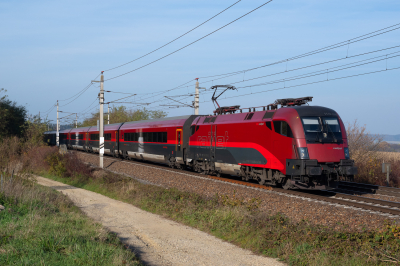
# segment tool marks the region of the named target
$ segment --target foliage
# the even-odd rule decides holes
[[[387,143],[383,142],[381,136],[377,135],[369,134],[366,129],[366,126],[360,126],[356,120],[347,126],[347,135],[350,154],[350,158],[354,160],[355,164],[358,168],[358,174],[355,178],[355,182],[367,183],[379,185],[386,185],[386,174],[382,173],[382,162],[391,163],[392,167],[390,175],[390,185],[396,187],[400,187],[400,163],[393,157],[385,156],[385,153],[380,151],[389,150],[390,146],[386,145]]]
[[[14,136],[5,137],[2,139],[0,139],[0,171],[7,172],[11,173],[11,171],[15,170],[15,166],[20,163],[18,162],[22,154],[29,154],[31,150],[36,150],[36,148],[46,145],[43,141],[43,132],[46,131],[46,124],[40,122],[35,116],[31,119],[27,119],[22,127],[21,125],[22,134],[20,137]],[[33,156],[31,159],[35,159]]]
[[[7,98],[7,95],[5,95],[0,98],[0,141],[5,138],[15,136],[22,137],[24,132],[23,128],[25,124],[26,120],[26,113],[27,115],[26,107],[17,105],[17,103],[12,101]],[[5,94],[6,90],[0,88],[0,93],[4,92]]]
[[[67,197],[49,188],[39,186],[26,179],[16,177],[11,181],[6,179],[4,192],[0,192],[0,204],[5,205],[5,210],[0,212],[0,265],[123,265],[140,265],[134,254],[123,246],[116,235],[109,233],[98,224],[94,223],[75,207]]]
[[[153,119],[166,117],[167,113],[163,111],[159,110],[149,110],[145,108],[139,109],[133,109],[129,110],[124,106],[112,106],[110,109],[110,124],[126,122],[131,121],[135,121]],[[95,112],[97,113],[92,113],[90,117],[86,119],[81,123],[78,125],[82,127],[87,126],[96,126],[99,118],[99,112]],[[104,117],[106,124],[107,120],[107,114]]]

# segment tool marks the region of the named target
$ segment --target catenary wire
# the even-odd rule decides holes
[[[208,76],[198,77],[201,78],[209,78],[227,75],[236,75],[244,73],[242,72],[247,72],[258,69],[274,65],[291,61],[309,56],[327,51],[361,41],[381,35],[395,30],[400,29],[400,23],[391,26],[380,29],[354,38],[331,45],[315,50],[295,56],[282,60],[281,60],[261,66],[242,70],[221,74]]]
[[[271,76],[290,72],[317,66],[321,65],[335,62],[352,58],[362,56],[369,54],[380,52],[387,50],[398,48],[400,47],[400,45],[396,45],[398,46],[394,46],[387,48],[380,49],[355,55],[342,58],[340,58],[319,63],[309,65],[302,67],[297,68],[274,73],[257,77],[240,81],[234,82],[230,82],[230,84],[234,84],[262,78]],[[202,81],[202,84],[222,79],[233,76],[237,75],[235,74],[224,77],[217,78],[212,80]]]
[[[236,88],[240,89],[238,88],[244,88],[260,86],[270,84],[285,82],[312,77],[320,75],[324,75],[339,71],[341,71],[347,69],[361,66],[378,62],[397,57],[399,57],[400,55],[396,55],[390,57],[379,59],[369,62],[363,63],[356,65],[352,66],[347,66],[347,65],[355,64],[361,62],[368,60],[372,60],[371,59],[361,60],[361,61],[348,64],[346,64],[329,69],[325,70],[321,70],[308,73],[288,78],[278,79],[280,80],[271,81],[263,83],[256,84],[239,87]],[[339,69],[331,70],[335,68],[340,68]],[[346,66],[348,67],[342,67]]]
[[[307,73],[295,76],[290,77],[259,84],[261,85],[272,84],[277,83],[296,80],[297,79],[301,79],[318,75],[324,75],[328,73],[332,73],[338,71],[350,68],[357,67],[362,65],[374,63],[380,61],[386,60],[398,56],[388,57],[386,56],[390,55],[395,54],[400,52],[400,51],[396,51],[388,54],[374,57],[354,62],[349,63],[326,69],[314,71]],[[185,97],[179,100],[182,100],[191,97],[191,95],[182,95],[179,97]],[[166,100],[163,98],[151,102],[151,104]],[[357,64],[365,61],[371,61],[366,63],[355,65],[354,64]],[[244,80],[245,83],[247,81],[257,79],[255,78]],[[229,82],[229,84],[233,84],[238,83],[243,81],[236,82]],[[260,85],[250,85],[245,87],[251,87],[258,86]],[[368,52],[359,55],[365,55],[373,52]],[[381,58],[380,60],[373,61],[370,60]],[[389,48],[385,49],[381,49],[377,51],[381,51],[389,49]],[[328,62],[336,61],[342,59],[336,59]],[[346,66],[350,66],[348,65],[353,65],[354,66],[342,68]],[[273,74],[267,75],[268,76],[275,75]],[[320,64],[316,64],[312,66],[319,65]],[[332,70],[336,68],[337,70]],[[238,88],[243,88],[242,86]],[[352,57],[359,56],[357,55]],[[342,69],[337,69],[337,68],[341,68]],[[284,73],[286,72],[281,72]],[[264,77],[266,76],[261,76]]]
[[[232,7],[241,1],[242,0],[240,0],[236,2],[223,10],[207,20],[190,30],[176,38],[169,42],[152,51],[137,58],[128,62],[112,68],[105,70],[106,71],[110,71],[129,64],[147,56],[163,48],[181,38],[186,35],[205,24]]]
[[[108,81],[128,74],[143,68],[147,66],[157,62],[177,52],[182,50],[203,39],[209,36],[222,29],[235,22],[248,15],[262,7],[273,1],[274,0],[270,0],[245,14],[240,17],[217,29],[210,33],[176,50],[170,53],[151,62],[142,66],[132,70],[124,73],[105,80],[106,81]]]
[[[311,82],[300,84],[288,86],[284,86],[284,87],[255,92],[247,93],[239,95],[231,96],[222,98],[221,100],[226,99],[241,97],[249,95],[258,94],[273,91],[286,89],[291,88],[320,83],[326,82],[343,79],[356,77],[361,76],[368,75],[389,71],[400,69],[400,67],[393,67],[395,68],[390,68],[386,69],[367,72],[362,73],[358,74],[350,75],[336,78],[326,79],[318,81]],[[206,103],[211,101],[209,100],[204,100],[206,101],[202,101],[199,103]],[[148,109],[152,109],[160,107],[160,104],[159,106],[154,106]],[[204,94],[212,93],[213,92],[208,92]],[[187,107],[183,107],[181,108],[185,108]]]
[[[87,88],[85,86],[85,88],[81,90],[81,91],[70,97],[66,99],[60,100],[59,101],[59,102],[64,101],[66,101],[74,97],[79,94],[84,90]],[[93,80],[96,80],[101,74],[101,73],[97,75]]]

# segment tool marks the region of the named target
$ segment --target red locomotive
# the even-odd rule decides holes
[[[105,126],[105,148],[110,154],[126,158],[166,163],[172,167],[191,169],[196,172],[213,175],[225,174],[238,176],[247,181],[254,180],[264,185],[277,185],[289,189],[322,189],[336,186],[335,182],[341,180],[352,181],[357,169],[350,158],[345,127],[339,115],[332,109],[316,106],[304,106],[312,97],[293,99],[281,99],[257,111],[254,107],[245,112],[237,106],[229,107],[220,107],[211,116],[193,115],[141,121],[127,122]],[[98,151],[98,142],[91,140],[99,134],[95,127],[72,130],[73,134],[89,134],[91,137],[70,137],[62,141],[69,147],[82,149],[88,151]],[[55,131],[46,133],[47,138],[53,143]],[[110,135],[108,140],[106,134]]]

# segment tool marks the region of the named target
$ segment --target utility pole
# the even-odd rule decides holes
[[[104,115],[103,111],[104,99],[104,77],[103,72],[105,71],[101,71],[101,77],[100,81],[91,81],[94,82],[100,82],[100,91],[99,95],[100,107],[100,119],[99,124],[100,122],[99,131],[99,150],[100,164],[100,168],[104,168],[103,165],[104,144]]]
[[[200,78],[196,78],[195,92],[194,103],[194,109],[195,115],[199,115],[199,90],[201,89],[205,89],[203,90],[207,89],[203,87],[199,87],[199,84],[198,79]]]
[[[103,116],[104,116],[103,110],[104,96],[104,78],[103,71],[101,72],[100,89],[100,132],[99,150],[100,160],[100,168],[103,168],[103,163],[104,145],[104,120]]]
[[[110,121],[110,115],[109,102],[108,104],[108,125]]]
[[[76,114],[76,129],[77,127],[77,112]]]
[[[56,145],[59,146],[59,104],[57,99],[57,121],[56,125],[57,123],[56,136]]]

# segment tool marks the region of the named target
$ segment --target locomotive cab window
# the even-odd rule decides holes
[[[273,121],[275,132],[284,136],[288,137],[293,138],[293,134],[291,129],[289,125],[286,121]]]
[[[314,142],[333,143],[342,142],[342,135],[339,122],[337,117],[302,117],[302,122],[307,143],[308,142],[312,143]]]

